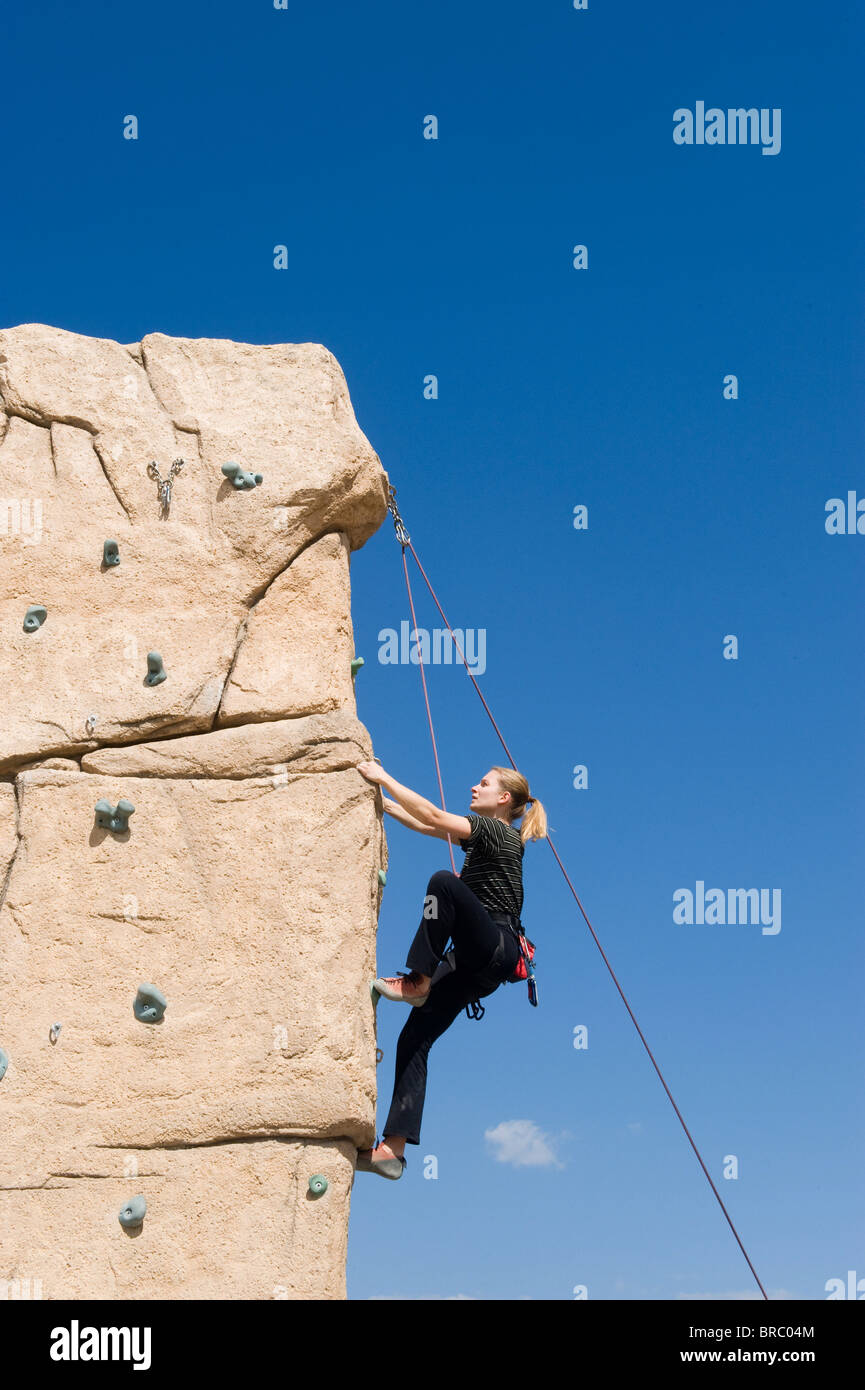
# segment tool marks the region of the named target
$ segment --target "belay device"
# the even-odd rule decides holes
[[[520,952],[520,957],[515,968],[513,976],[509,977],[509,982],[518,982],[526,978],[528,984],[528,990],[529,1002],[534,1006],[538,1006],[538,992],[533,963],[536,949],[535,945],[521,933],[517,933]]]

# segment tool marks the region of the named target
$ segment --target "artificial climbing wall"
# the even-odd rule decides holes
[[[357,1151],[375,1139],[375,1024],[370,994],[385,848],[375,791],[354,767],[374,752],[353,700],[349,559],[386,518],[386,474],[356,422],[342,370],[321,344],[255,345],[153,334],[130,346],[29,323],[0,333],[0,624],[0,1050],[0,1278],[47,1299],[343,1298],[350,1195]]]

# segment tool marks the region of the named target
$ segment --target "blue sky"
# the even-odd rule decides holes
[[[827,1279],[865,1273],[862,1214],[863,556],[865,537],[825,533],[826,500],[865,490],[862,462],[862,12],[852,3],[611,4],[444,2],[432,7],[238,3],[69,6],[49,1],[8,14],[0,110],[6,154],[0,321],[39,322],[127,342],[149,333],[324,343],[342,364],[358,420],[388,470],[413,542],[453,627],[485,632],[484,695],[548,816],[559,852],[769,1295],[822,1300]],[[358,1174],[351,1203],[349,1297],[571,1299],[580,1284],[592,1300],[756,1296],[757,1289],[547,845],[526,849],[524,920],[538,945],[539,1009],[528,1008],[524,986],[503,986],[478,1024],[461,1017],[433,1049],[422,1137],[399,1184]],[[359,712],[389,773],[435,800],[437,789],[417,666],[379,663],[379,633],[408,617],[399,548],[389,520],[351,562]],[[465,671],[440,664],[427,671],[449,810],[466,811],[472,784],[504,755]],[[447,846],[388,822],[390,866],[379,930],[379,970],[402,970],[430,873],[449,864]],[[673,143],[673,110],[697,105],[781,109],[781,150]],[[782,926],[675,924],[673,893],[697,885],[781,890]],[[379,1126],[387,1113],[402,1007],[380,1003]],[[442,626],[414,562],[409,562],[420,626]],[[126,114],[139,116],[139,140],[121,138]],[[439,117],[439,140],[422,139],[426,115]],[[273,269],[274,245],[288,246],[289,269]],[[738,376],[738,400],[722,398],[725,374]],[[588,246],[588,269],[573,269],[574,245]],[[738,660],[723,659],[726,635],[738,636]],[[738,1157],[738,1179],[721,1176],[727,1154]],[[572,787],[575,765],[588,767],[588,788]],[[423,398],[426,375],[438,377],[438,400]],[[576,505],[588,506],[588,529],[573,528]],[[437,1158],[438,1178],[424,1179],[424,1156]]]

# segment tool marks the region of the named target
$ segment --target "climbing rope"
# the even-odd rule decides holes
[[[402,558],[409,601],[414,629],[418,646],[418,657],[420,658],[420,648],[417,636],[417,623],[405,555],[406,545],[412,550],[412,554],[417,558],[396,506],[395,491],[389,483],[389,500],[388,505],[393,515],[395,531],[402,548]],[[426,708],[432,743],[442,809],[446,808],[436,742],[431,714],[423,663],[421,658],[420,670]],[[452,870],[456,874],[451,837],[448,835],[447,840]]]
[[[465,661],[462,650],[445,615],[408,535],[397,507],[395,489],[388,483],[388,508],[392,515],[397,538],[401,546],[404,571],[411,609],[427,714],[432,738],[442,809],[446,810],[441,777],[414,608],[405,555],[406,547],[410,550],[440,614],[456,646],[463,664],[477,692],[508,758],[515,771],[519,770],[476,681]],[[680,1123],[764,1299],[768,1300],[768,1295],[761,1282],[669,1088],[578,896],[550,837],[548,832],[546,838],[575,900],[596,944]],[[448,837],[451,863],[454,864],[450,837]]]

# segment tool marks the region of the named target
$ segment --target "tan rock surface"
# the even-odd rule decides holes
[[[345,1299],[346,1223],[356,1152],[348,1141],[273,1141],[199,1148],[132,1152],[103,1150],[85,1167],[62,1166],[38,1189],[24,1187],[1,1193],[5,1226],[2,1246],[7,1267],[16,1272],[9,1285],[29,1283],[29,1296],[45,1299],[288,1299]],[[146,1196],[147,1210],[139,1235],[127,1234],[116,1217],[127,1201],[140,1193]],[[317,1198],[311,1195],[307,1179],[315,1173],[326,1177],[329,1187]],[[64,1240],[63,1233],[77,1233],[78,1239]]]
[[[354,418],[344,376],[321,344],[251,345],[150,335],[138,346],[86,338],[39,324],[0,331],[0,457],[7,493],[0,551],[5,659],[0,673],[0,946],[0,1043],[10,1062],[0,1086],[0,1280],[39,1279],[45,1298],[342,1298],[354,1151],[375,1138],[375,1025],[367,983],[375,972],[375,935],[386,849],[375,791],[355,769],[373,748],[353,702],[349,559],[386,516],[386,475]],[[162,1023],[144,1024],[132,1014],[136,989],[155,984],[169,999]],[[186,458],[165,518],[145,465],[155,457],[164,477],[177,456]],[[149,1202],[144,1228],[132,1239],[116,1219],[120,1206],[140,1190]],[[96,826],[95,803],[133,802],[127,833]],[[236,492],[219,470],[230,459],[265,478],[260,488]],[[160,651],[168,677],[153,688],[144,683],[147,652]],[[40,601],[49,611],[42,628],[24,633],[24,611]],[[109,537],[119,542],[120,565],[102,567],[102,545]],[[328,1176],[328,1191],[313,1198],[306,1184],[313,1171]]]
[[[352,701],[343,678],[327,700],[320,690],[346,646],[347,552],[362,545],[386,516],[386,474],[354,419],[344,377],[332,354],[319,344],[259,346],[151,335],[141,344],[145,368],[122,345],[37,324],[0,331],[0,399],[4,410],[0,468],[5,494],[0,541],[4,582],[0,610],[7,659],[0,668],[0,774],[13,770],[27,757],[76,755],[93,747],[154,733],[209,729],[221,721],[220,700],[230,674],[230,720],[287,716]],[[296,587],[286,576],[270,600],[269,588],[312,541],[314,553],[303,562],[332,610],[307,617],[327,633],[322,671],[285,685],[241,651],[248,624],[268,660],[278,647],[276,626],[291,610]],[[184,457],[166,518],[146,466],[154,459],[165,478],[175,457]],[[262,486],[238,492],[220,472],[230,460],[264,475]],[[160,652],[169,678],[153,688],[144,685],[147,652]],[[24,614],[31,604],[44,604],[49,616],[36,632],[23,631]],[[120,565],[102,567],[103,540],[118,541]],[[342,558],[328,532],[344,533]],[[97,716],[93,735],[88,734],[88,716]],[[286,636],[295,641],[296,615]]]

